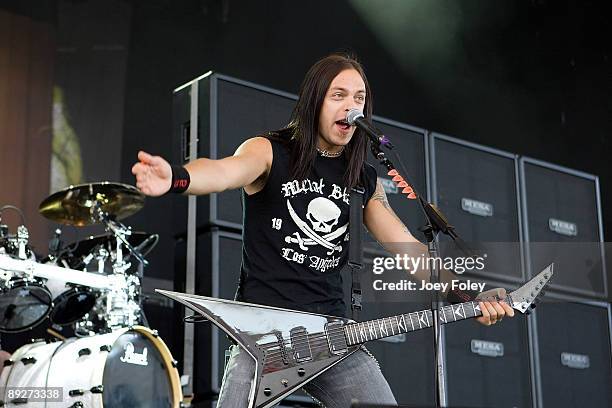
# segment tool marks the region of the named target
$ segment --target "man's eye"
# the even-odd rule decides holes
[[[365,101],[365,96],[361,95],[360,95],[356,97],[357,100],[363,102]]]

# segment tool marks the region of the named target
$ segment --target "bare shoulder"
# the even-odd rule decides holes
[[[257,173],[257,178],[244,186],[246,193],[250,195],[259,191],[264,187],[272,167],[273,155],[272,145],[269,139],[261,136],[257,136],[246,140],[240,145],[234,154],[234,157],[240,160],[247,167]]]
[[[272,162],[273,152],[270,140],[261,136],[256,136],[246,140],[239,146],[233,156],[248,157],[257,160],[264,160],[267,168],[269,168]]]

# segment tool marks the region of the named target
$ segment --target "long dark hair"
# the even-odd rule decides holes
[[[364,109],[365,118],[372,120],[372,94],[363,68],[353,55],[335,53],[328,56],[316,62],[308,71],[302,83],[299,93],[299,97],[287,127],[271,134],[287,142],[290,147],[292,159],[291,174],[294,179],[300,180],[308,177],[317,154],[316,150],[320,113],[323,102],[329,87],[334,78],[342,71],[348,69],[355,69],[361,76],[365,84],[366,92],[366,99]],[[344,176],[344,182],[348,188],[354,187],[359,184],[365,185],[364,165],[367,152],[367,138],[361,129],[356,129],[344,152],[347,163],[347,167]]]

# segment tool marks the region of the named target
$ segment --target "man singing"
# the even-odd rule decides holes
[[[366,163],[367,139],[363,132],[346,122],[347,111],[359,109],[368,120],[372,118],[372,96],[362,65],[350,56],[333,54],[315,63],[306,74],[299,93],[299,98],[286,128],[246,140],[231,157],[215,160],[203,158],[190,162],[184,167],[172,166],[164,159],[141,151],[132,170],[140,190],[148,196],[159,196],[169,191],[188,194],[203,195],[241,187],[244,201],[242,275],[237,300],[322,314],[343,316],[345,310],[339,270],[347,263],[348,249],[349,194],[352,187],[361,186],[365,188],[363,220],[371,235],[380,243],[411,243],[425,254],[426,247],[418,242],[389,206],[383,187],[377,180],[375,169]],[[376,404],[396,404],[395,399],[375,360],[363,347],[304,386],[304,389],[326,407],[349,407],[353,399]],[[218,408],[246,407],[255,365],[249,355],[237,346],[233,346],[220,393]],[[504,302],[480,302],[483,315],[476,320],[488,326],[514,313],[512,308]],[[450,282],[456,275],[443,269],[441,276],[442,282]],[[429,280],[427,271],[417,271],[412,277],[417,280]],[[316,235],[314,239],[303,232],[305,222]]]

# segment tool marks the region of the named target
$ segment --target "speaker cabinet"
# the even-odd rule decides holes
[[[520,202],[518,196],[518,168],[516,155],[433,133],[430,138],[432,178],[432,188],[434,201],[463,240],[485,258],[483,270],[474,269],[465,273],[499,281],[520,282],[524,277],[521,244]],[[444,235],[442,249],[450,251],[450,256],[465,256],[454,249]]]
[[[191,128],[197,126],[197,156],[215,159],[233,155],[237,147],[247,139],[271,130],[279,129],[287,125],[297,96],[215,73],[208,73],[176,89],[173,95],[173,136],[175,140],[173,158],[174,163],[188,163],[191,154],[190,143]],[[242,210],[239,190],[232,190],[207,196],[197,197],[197,226],[215,225],[233,228],[242,228]],[[184,199],[177,211],[187,212],[187,205]]]
[[[445,334],[448,401],[450,406],[489,407],[533,407],[533,402],[528,324],[527,319],[531,317],[518,314],[513,318],[507,318],[493,326],[484,326],[472,319],[445,325]]]
[[[598,177],[527,158],[521,158],[521,164],[525,226],[526,246],[531,274],[534,275],[549,264],[555,262],[555,278],[550,284],[551,288],[578,295],[602,298],[607,297],[607,286],[603,247],[603,236]]]
[[[535,310],[537,321],[537,352],[539,356],[539,371],[540,407],[552,407],[575,408],[588,406],[593,407],[612,407],[612,380],[610,330],[610,304],[600,303],[572,303],[560,300],[549,300],[539,305]]]

